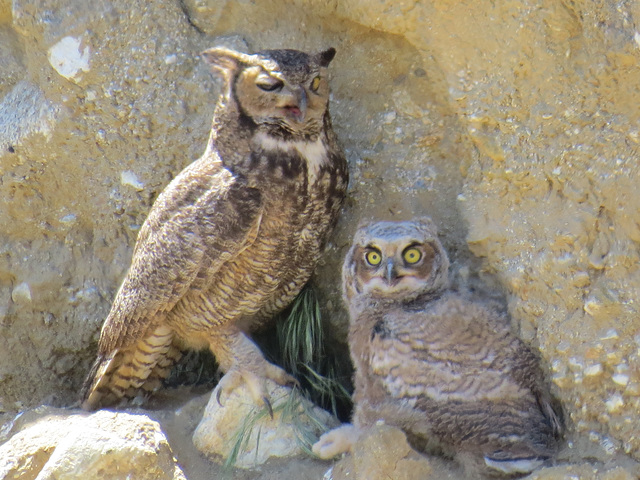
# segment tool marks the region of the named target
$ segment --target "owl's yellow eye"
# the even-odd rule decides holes
[[[365,255],[365,259],[368,264],[372,266],[376,266],[379,265],[382,259],[381,255],[378,251],[374,250],[369,250]]]
[[[321,79],[322,78],[318,76],[313,79],[311,84],[310,87],[313,92],[316,92],[318,89],[320,85]]]
[[[414,247],[411,247],[406,249],[403,253],[403,257],[406,263],[409,264],[414,264],[420,261],[422,254],[419,249]]]

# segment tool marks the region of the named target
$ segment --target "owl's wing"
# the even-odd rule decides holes
[[[565,428],[565,424],[561,405],[553,401],[551,396],[550,391],[540,367],[540,358],[531,350],[518,339],[512,345],[511,355],[512,365],[509,374],[513,381],[525,388],[530,390],[536,399],[541,411],[548,421],[556,438],[560,438],[564,432]],[[513,347],[518,347],[516,352]]]
[[[99,345],[99,353],[104,354],[131,344],[144,334],[154,316],[170,310],[191,289],[203,289],[222,265],[252,243],[256,239],[261,217],[261,196],[258,190],[250,187],[216,162],[200,160],[195,162],[175,178],[157,199],[139,234],[130,268],[119,290],[103,327]]]
[[[455,299],[428,306],[426,310],[414,312],[396,311],[392,318],[388,313],[378,327],[373,329],[371,361],[372,372],[394,400],[395,413],[399,408],[415,408],[409,420],[414,423],[425,417],[427,425],[421,427],[449,445],[469,445],[484,452],[489,460],[506,468],[509,462],[519,457],[546,458],[551,454],[562,431],[561,420],[553,409],[536,356],[505,327],[497,326],[492,313],[476,305]],[[502,451],[507,458],[499,457]]]

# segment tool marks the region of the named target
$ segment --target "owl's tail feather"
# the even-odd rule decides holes
[[[133,398],[142,393],[156,391],[162,384],[162,380],[168,376],[173,365],[181,356],[181,352],[173,344],[173,333],[168,327],[158,327],[151,334],[125,349],[117,349],[108,354],[99,355],[86,380],[81,393],[81,400],[82,408],[89,411],[110,406],[115,406],[123,400]]]
[[[526,474],[543,465],[548,458],[544,457],[507,458],[493,458],[490,456],[484,456],[484,462],[489,469],[494,470],[503,474],[511,475],[520,474]]]

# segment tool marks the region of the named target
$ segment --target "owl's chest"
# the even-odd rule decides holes
[[[263,231],[272,227],[276,229],[287,228],[289,232],[308,235],[312,228],[321,237],[334,221],[346,192],[347,180],[342,158],[337,158],[320,142],[282,142],[274,149],[258,149],[251,154],[248,177],[249,186],[260,190],[267,222],[263,226]]]

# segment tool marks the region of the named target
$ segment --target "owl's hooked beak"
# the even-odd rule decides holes
[[[388,284],[391,285],[395,282],[393,281],[397,279],[397,273],[394,267],[392,260],[388,260],[385,271],[385,278]]]
[[[291,92],[291,99],[288,105],[284,107],[286,114],[299,123],[303,123],[305,119],[307,110],[307,96],[306,92],[304,88],[301,87]]]

